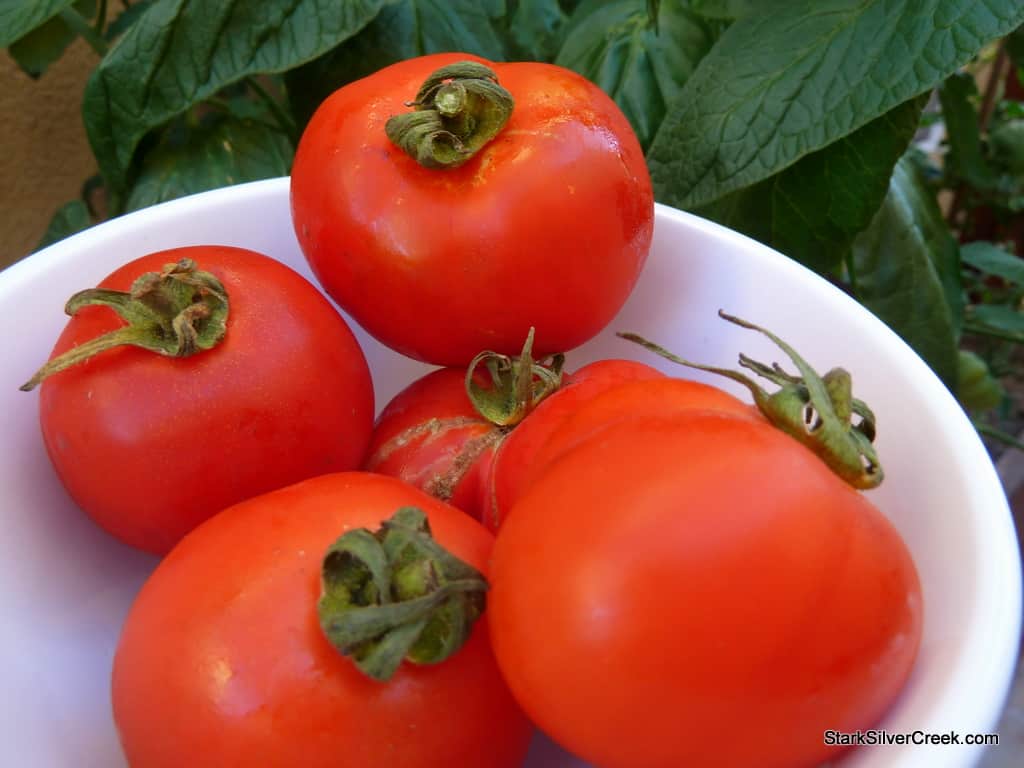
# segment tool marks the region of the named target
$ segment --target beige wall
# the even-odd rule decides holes
[[[39,80],[34,81],[22,72],[5,51],[0,52],[0,268],[28,254],[40,240],[56,207],[79,195],[83,181],[97,170],[85,135],[80,109],[84,85],[98,58],[87,45],[78,40]]]

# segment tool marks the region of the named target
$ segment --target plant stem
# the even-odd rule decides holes
[[[980,434],[990,437],[1019,450],[1024,450],[1024,442],[1003,431],[977,420],[971,420],[975,428]]]
[[[108,44],[80,13],[71,6],[67,6],[59,12],[61,18],[69,28],[83,38],[101,58],[105,56],[109,48]]]
[[[94,22],[94,29],[97,34],[102,35],[106,21],[107,11],[107,0],[99,0],[98,8],[96,18]]]
[[[1001,331],[970,320],[966,320],[963,326],[963,330],[968,332],[1000,339],[1018,343],[1024,343],[1024,336],[1005,331]]]
[[[987,128],[994,110],[996,97],[999,87],[1005,76],[1003,71],[1008,58],[1005,39],[1000,42],[985,89],[979,111],[979,133],[983,133]],[[962,180],[955,188],[947,219],[950,226],[955,227],[956,220],[963,205],[963,201],[967,185]]]
[[[264,103],[271,113],[278,127],[289,139],[293,145],[297,145],[298,136],[297,127],[293,119],[282,106],[263,86],[255,76],[249,76],[244,79],[246,83]]]
[[[858,294],[856,267],[854,260],[852,248],[847,250],[844,258],[849,284],[850,291],[855,298]]]

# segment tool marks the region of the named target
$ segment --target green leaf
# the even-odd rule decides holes
[[[64,204],[56,211],[49,224],[47,229],[35,250],[39,250],[90,227],[92,222],[88,208],[83,200],[76,199]]]
[[[75,0],[5,0],[0,6],[0,47],[7,47],[54,17],[62,10],[72,4]]]
[[[955,392],[958,399],[965,408],[972,411],[987,411],[999,406],[1005,395],[1005,391],[997,379],[992,374],[988,366],[982,358],[970,351],[960,349],[958,359],[958,372]]]
[[[939,89],[943,117],[950,148],[945,161],[947,165],[956,175],[975,187],[990,188],[995,182],[995,175],[982,153],[978,114],[972,102],[978,94],[974,78],[967,73],[957,73],[948,78]]]
[[[979,241],[960,246],[961,261],[985,273],[999,277],[1019,286],[1024,286],[1024,259],[997,246],[992,243]]]
[[[603,88],[616,102],[630,121],[643,147],[651,142],[670,104],[678,98],[683,85],[712,46],[715,37],[704,21],[687,10],[685,0],[664,0],[660,6],[657,32],[643,0],[616,0],[612,2],[590,0],[581,4],[570,21],[563,45],[554,63],[577,71]]]
[[[885,200],[866,231],[857,237],[852,248],[852,264],[857,298],[913,347],[951,389],[956,386],[958,366],[957,339],[960,325],[961,305],[957,246],[942,216],[934,197],[910,160],[905,157],[896,165]]]
[[[557,0],[520,0],[508,18],[508,33],[512,42],[513,58],[518,60],[553,61],[561,45],[564,29],[569,17]]]
[[[503,0],[393,0],[384,5],[380,12],[368,26],[336,49],[307,65],[285,74],[290,104],[298,124],[303,127],[320,103],[338,88],[402,60],[426,54],[455,51],[473,54],[492,60],[506,59],[507,48],[504,38],[506,6]]]
[[[760,13],[774,13],[777,8],[786,3],[791,3],[795,0],[688,0],[687,4],[691,10],[708,19],[733,20]]]
[[[34,78],[41,76],[49,66],[58,60],[70,44],[76,39],[77,35],[59,15],[50,19],[10,45],[9,53],[25,73]],[[78,0],[73,7],[83,18],[91,18],[96,14],[95,0]]]
[[[227,85],[251,74],[283,71],[318,56],[362,29],[378,12],[382,0],[293,0],[287,4],[240,0],[159,0],[124,34],[93,73],[85,89],[83,109],[88,136],[101,171],[115,196],[124,192],[129,182],[129,172],[138,143],[146,134]]]
[[[832,272],[838,267],[856,235],[868,226],[886,195],[894,166],[907,147],[916,130],[927,96],[912,99],[827,147],[804,157],[792,166],[762,182],[729,194],[696,212],[768,244],[818,272]]]
[[[241,119],[232,115],[211,115],[198,127],[190,129],[180,121],[169,129],[155,148],[146,154],[135,182],[126,199],[126,210],[130,211],[179,197],[228,185],[287,175],[290,169],[293,156],[292,146],[280,131],[255,120]]]
[[[970,330],[984,333],[985,329],[998,332],[1001,338],[1024,342],[1024,313],[1011,306],[995,304],[997,305],[979,305],[971,307],[968,317],[970,321]]]
[[[967,61],[989,40],[1006,33],[1024,21],[1024,3],[1001,0],[920,0],[912,3],[889,0],[797,0],[779,5],[774,13],[749,16],[733,23],[697,67],[661,126],[647,156],[658,200],[683,208],[696,207],[765,178],[855,130],[907,100],[932,88]]]

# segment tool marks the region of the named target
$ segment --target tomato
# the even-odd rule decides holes
[[[854,731],[875,726],[905,683],[917,653],[922,625],[922,597],[915,567],[896,529],[867,499],[839,478],[808,448],[760,420],[714,411],[688,411],[668,417],[640,417],[609,424],[556,459],[521,498],[501,529],[492,558],[489,617],[496,658],[514,694],[535,723],[572,752],[603,768],[677,768],[681,766],[800,768],[834,757],[835,748],[823,745],[824,730]]]
[[[522,421],[509,428],[494,425],[479,413],[466,393],[466,369],[442,368],[417,380],[391,400],[378,417],[364,468],[399,478],[459,508],[495,531],[502,517],[495,515],[498,491],[504,488],[496,476],[495,463],[499,457],[509,473],[522,470],[537,447],[555,425],[588,397],[628,381],[652,377],[664,378],[662,373],[647,365],[625,360],[606,360],[592,363],[564,377],[561,387],[541,401]],[[477,370],[478,383],[484,383],[484,376]]]
[[[501,447],[500,460],[493,470],[495,491],[492,513],[495,531],[511,512],[516,502],[550,463],[595,432],[616,421],[644,416],[666,415],[687,410],[716,410],[756,419],[763,419],[756,408],[715,387],[690,380],[660,375],[654,378],[639,378],[633,381],[621,381],[592,392],[584,390],[576,398],[556,401],[560,418],[552,414],[540,428],[528,430],[513,436]]]
[[[497,531],[508,514],[514,500],[526,487],[530,473],[539,464],[538,457],[541,449],[563,422],[593,399],[630,383],[667,381],[667,377],[657,369],[642,363],[626,360],[613,359],[593,362],[581,368],[567,378],[563,387],[538,405],[525,421],[514,430],[501,445],[492,465],[489,493],[482,501],[484,513],[482,519],[491,530]]]
[[[537,357],[574,348],[604,328],[628,298],[646,258],[653,230],[653,194],[642,150],[624,115],[597,86],[567,69],[543,63],[486,63],[515,100],[510,119],[493,139],[458,168],[426,168],[389,140],[384,128],[389,118],[411,113],[407,105],[433,71],[457,61],[484,61],[464,54],[447,53],[406,60],[341,88],[322,103],[301,137],[291,175],[291,210],[298,240],[319,281],[340,306],[381,342],[409,356],[442,365],[464,366],[483,348],[516,355],[529,328],[535,326]]]
[[[495,449],[506,432],[483,417],[474,407],[466,392],[465,369],[442,368],[418,379],[392,399],[378,417],[364,466],[366,470],[397,477],[454,506],[479,519],[481,499],[486,497],[490,463]]]
[[[243,502],[208,521],[184,539],[161,563],[141,590],[126,620],[114,660],[112,691],[114,717],[128,762],[137,768],[260,766],[266,768],[368,768],[372,766],[516,768],[522,763],[532,730],[501,679],[491,651],[486,621],[477,621],[466,644],[445,662],[427,666],[403,663],[387,683],[368,678],[328,642],[317,620],[321,557],[341,533],[357,528],[374,528],[401,507],[414,506],[425,511],[437,541],[457,557],[485,573],[492,544],[491,535],[465,515],[395,479],[363,473],[342,473],[320,477]]]
[[[170,357],[128,345],[111,349],[49,377],[42,383],[39,404],[41,428],[46,448],[59,477],[75,502],[106,530],[134,547],[163,554],[199,522],[232,503],[318,474],[356,468],[362,461],[373,425],[373,389],[366,361],[346,322],[314,286],[282,263],[248,250],[218,246],[198,246],[155,253],[130,262],[102,281],[101,288],[126,291],[139,276],[186,258],[221,281],[228,295],[229,310],[223,340],[214,347],[186,357]],[[83,306],[69,321],[52,351],[54,357],[125,325],[115,312],[104,306]]]

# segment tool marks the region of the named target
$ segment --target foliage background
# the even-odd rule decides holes
[[[1021,212],[1024,196],[1024,95],[1011,92],[1024,59],[1023,0],[367,0],[6,0],[0,7],[0,42],[24,71],[38,77],[78,38],[93,47],[97,61],[82,97],[82,116],[99,173],[83,181],[82,193],[56,211],[43,245],[111,216],[217,186],[287,174],[302,127],[322,99],[334,89],[397,60],[429,52],[458,49],[496,60],[546,60],[578,70],[608,91],[630,119],[647,153],[658,200],[720,221],[767,243],[839,284],[901,334],[958,396],[983,432],[1010,442],[1021,425],[1018,391],[1020,342],[1024,341]],[[937,157],[910,148],[915,133],[937,119],[944,122],[949,143]],[[996,90],[982,95],[963,71],[981,61],[996,67]]]

